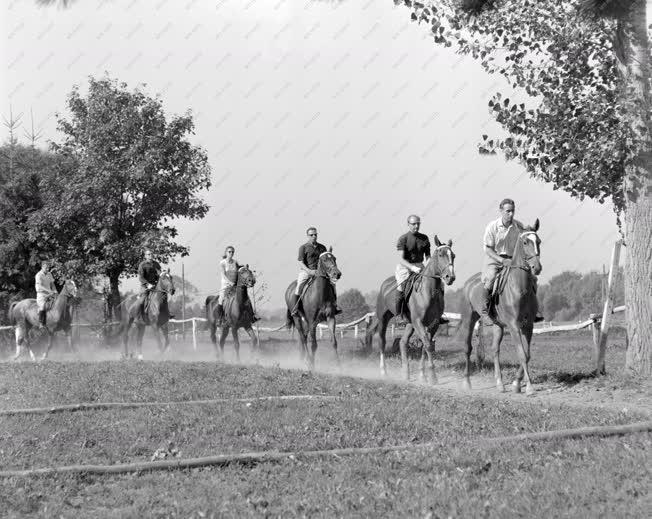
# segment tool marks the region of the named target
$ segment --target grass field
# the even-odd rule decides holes
[[[618,438],[527,442],[488,446],[476,442],[481,438],[592,425],[622,424],[651,418],[644,403],[650,401],[650,386],[617,374],[625,346],[615,341],[608,350],[609,377],[589,378],[591,349],[581,336],[535,339],[532,366],[538,393],[534,398],[510,394],[499,397],[479,384],[473,394],[464,394],[443,382],[443,388],[376,380],[378,357],[362,357],[357,342],[345,338],[342,342],[343,373],[336,377],[327,341],[320,343],[317,366],[328,373],[308,373],[298,368],[296,346],[281,339],[263,341],[262,366],[205,362],[213,354],[205,343],[195,352],[179,344],[171,356],[191,361],[96,361],[68,362],[70,354],[54,354],[66,362],[0,364],[0,409],[82,402],[176,400],[303,394],[336,395],[337,400],[275,401],[74,412],[64,414],[0,417],[0,466],[1,470],[90,463],[110,464],[149,460],[157,449],[177,448],[182,457],[253,451],[292,451],[434,442],[432,449],[306,461],[301,458],[243,466],[110,476],[68,475],[0,479],[0,509],[6,517],[246,517],[369,517],[515,517],[606,517],[647,516],[652,503],[648,488],[652,466],[652,434],[636,434]],[[442,380],[457,378],[462,357],[456,340],[443,338],[438,345],[437,368]],[[88,359],[115,356],[113,351],[84,349],[80,355]],[[505,345],[507,372],[516,369],[511,346]],[[393,358],[389,373],[399,375],[399,359]],[[243,360],[248,356],[248,344],[244,341]]]

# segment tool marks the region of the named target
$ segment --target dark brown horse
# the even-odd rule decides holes
[[[452,250],[452,240],[443,245],[435,235],[434,237],[435,249],[430,259],[421,272],[414,276],[413,288],[404,311],[408,321],[400,341],[400,347],[403,375],[405,379],[409,379],[409,369],[407,351],[408,341],[415,331],[422,344],[421,369],[421,378],[426,380],[425,361],[427,356],[429,363],[429,376],[431,384],[436,382],[434,363],[434,343],[432,339],[439,326],[439,321],[444,311],[444,283],[449,286],[455,281],[454,262],[455,255]],[[385,356],[386,332],[389,321],[396,315],[396,296],[397,284],[394,276],[387,278],[381,285],[376,304],[376,317],[366,331],[365,342],[368,351],[372,349],[373,336],[377,330],[380,340],[380,365],[381,375],[386,376]]]
[[[168,323],[170,316],[168,305],[168,297],[175,294],[175,287],[169,269],[161,274],[156,287],[150,290],[148,297],[148,304],[143,316],[140,310],[140,304],[138,295],[129,296],[122,303],[127,310],[123,314],[123,323],[119,331],[122,335],[124,359],[129,357],[129,350],[128,345],[130,328],[134,323],[136,327],[136,341],[137,359],[142,361],[142,341],[146,326],[153,326],[160,353],[162,354],[169,348]],[[161,342],[161,334],[164,339],[164,343]]]
[[[339,366],[339,359],[337,351],[337,343],[335,331],[336,295],[333,285],[341,276],[341,272],[338,267],[331,247],[320,255],[315,275],[304,288],[298,307],[299,316],[292,316],[292,295],[294,294],[297,282],[293,281],[288,287],[285,294],[285,298],[287,309],[287,326],[290,330],[294,326],[298,332],[301,349],[301,359],[306,361],[308,369],[314,369],[315,354],[317,347],[316,331],[318,323],[326,321],[331,333],[331,341],[337,363]],[[311,343],[311,349],[308,348],[308,339]]]
[[[530,395],[534,393],[529,372],[530,345],[533,331],[533,325],[538,307],[535,289],[536,276],[542,271],[540,260],[540,240],[537,234],[539,223],[538,218],[534,225],[520,234],[513,253],[511,266],[504,268],[496,278],[495,285],[499,287],[498,298],[492,318],[494,322],[493,329],[494,372],[497,389],[502,392],[504,388],[499,360],[500,344],[504,334],[504,329],[508,328],[520,359],[520,365],[517,376],[513,383],[513,388],[516,393],[521,392],[521,382],[525,376],[526,394]],[[472,349],[472,337],[476,322],[480,319],[480,310],[483,306],[480,274],[475,274],[464,284],[464,293],[467,305],[459,328],[466,331],[466,360],[463,386],[467,389],[471,388],[469,375],[470,369],[470,357]]]
[[[51,307],[47,310],[45,330],[48,334],[48,343],[46,349],[42,355],[41,360],[46,359],[53,342],[54,335],[58,330],[65,333],[70,351],[75,351],[71,332],[72,316],[72,307],[77,294],[77,288],[73,280],[66,280],[62,289],[56,297]],[[31,328],[42,328],[39,319],[37,303],[35,299],[25,299],[19,302],[12,303],[9,310],[10,321],[15,328],[16,342],[16,353],[13,360],[19,359],[25,344],[31,357],[35,361],[35,356],[29,343],[28,335]]]
[[[254,317],[252,304],[248,294],[248,289],[254,286],[256,282],[253,272],[249,269],[249,265],[238,268],[236,284],[226,292],[223,306],[224,312],[221,328],[219,351],[217,345],[216,330],[218,326],[217,319],[218,296],[208,296],[205,303],[206,317],[212,342],[219,359],[223,358],[224,346],[229,331],[231,329],[237,361],[240,362],[238,328],[244,328],[252,341],[252,351],[258,352],[258,339],[252,327]]]

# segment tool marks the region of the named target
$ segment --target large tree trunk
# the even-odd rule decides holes
[[[652,372],[652,139],[650,133],[650,59],[646,18],[646,0],[633,0],[629,5],[629,9],[619,17],[616,46],[625,93],[624,106],[633,108],[630,119],[633,129],[647,128],[647,131],[636,131],[644,141],[643,148],[626,169],[624,184],[626,202],[625,215],[627,262],[625,273],[625,291],[628,343],[626,358],[626,368],[636,373],[649,376]]]

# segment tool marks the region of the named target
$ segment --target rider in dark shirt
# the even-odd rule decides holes
[[[161,271],[161,267],[159,263],[152,258],[152,253],[148,248],[144,252],[144,260],[139,264],[138,273],[141,289],[138,299],[139,308],[142,316],[144,305],[147,295],[158,283]]]

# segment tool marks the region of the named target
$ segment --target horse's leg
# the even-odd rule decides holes
[[[380,372],[383,377],[387,375],[385,361],[386,334],[387,327],[391,316],[384,314],[380,319],[378,327],[379,342],[380,356]]]
[[[499,357],[500,357],[500,346],[504,333],[504,329],[502,326],[494,324],[493,329],[493,338],[492,345],[494,365],[494,371],[496,386],[499,392],[503,392],[505,391],[503,382]]]
[[[49,332],[49,329],[48,331],[48,339],[46,348],[44,352],[41,357],[41,360],[45,360],[47,357],[52,346],[53,341],[54,337],[54,332]]]
[[[137,336],[136,340],[137,344],[137,360],[143,360],[142,347],[143,338],[146,326],[144,325],[137,325]],[[160,345],[160,338],[156,332],[156,329],[154,329],[158,341]]]
[[[251,346],[255,362],[258,362],[259,352],[259,344],[258,337],[250,324],[249,326],[244,328],[246,332],[252,340]]]
[[[65,332],[66,337],[68,345],[70,352],[75,353],[76,355],[77,351],[75,345],[74,347],[73,339],[72,328],[68,328]]]
[[[160,328],[160,332],[162,333],[163,339],[163,347],[162,354],[166,353],[169,349],[169,339],[168,324],[166,321]]]
[[[220,342],[220,347],[219,360],[224,360],[224,345],[230,329],[230,326],[226,325],[225,325],[221,327]]]
[[[129,351],[128,350],[128,346],[129,332],[134,319],[134,318],[129,316],[124,326],[123,335],[123,356],[125,359],[128,358]]]
[[[478,344],[476,348],[476,371],[482,371],[484,366],[484,362],[486,357],[485,353],[484,338],[484,331],[485,325],[481,319],[477,322],[479,323],[478,332]]]
[[[334,316],[332,316],[327,319],[327,325],[330,330],[331,334],[331,343],[333,348],[335,360],[338,370],[340,367],[340,361],[338,353],[338,346],[336,336],[336,321]]]
[[[307,365],[309,370],[314,370],[315,362],[315,355],[317,348],[317,337],[316,339],[317,321],[310,326],[308,336],[309,334],[308,340],[310,343],[310,349],[307,348]]]
[[[407,346],[410,338],[414,332],[414,328],[411,323],[407,323],[403,334],[399,343],[401,356],[402,368],[402,373],[403,377],[406,381],[409,380],[409,366],[407,352]]]
[[[525,376],[526,386],[526,395],[530,396],[536,392],[533,386],[532,386],[529,369],[530,349],[531,341],[533,333],[533,323],[529,323],[524,326],[523,331],[523,337],[526,341],[524,345],[525,355],[525,363],[523,368]]]
[[[237,363],[240,363],[240,358],[239,351],[240,347],[238,335],[238,328],[235,324],[231,329],[234,345],[235,354]]]
[[[308,349],[307,342],[307,334],[304,328],[302,317],[298,316],[294,318],[295,327],[298,336],[301,349],[300,352],[300,360],[302,361],[306,360],[307,353]]]
[[[18,360],[21,354],[22,346],[24,340],[22,328],[16,325],[15,330],[15,339],[16,351],[14,356],[11,360]]]
[[[422,337],[421,366],[420,375],[422,380],[433,384],[437,384],[437,379],[434,362],[435,343],[433,339],[437,329],[436,327],[432,333],[423,326],[423,324],[419,323],[422,330]],[[427,356],[428,362],[428,372],[426,373],[425,365]],[[417,332],[421,337],[420,330],[417,327]]]
[[[467,390],[471,390],[470,373],[470,367],[471,363],[470,359],[473,347],[472,346],[472,342],[473,334],[476,322],[480,319],[480,315],[475,310],[471,309],[471,314],[467,323],[466,340],[465,362],[464,377],[462,384],[463,389]]]
[[[210,338],[215,350],[215,352],[219,359],[219,353],[217,343],[217,339],[216,335],[217,325],[216,321],[209,321]]]
[[[525,378],[527,395],[532,395],[534,392],[531,382],[528,365],[529,359],[529,343],[523,331],[517,326],[512,326],[510,329],[510,333],[517,350],[521,364],[516,378],[513,383],[513,388],[514,392],[519,393],[521,392],[521,381]]]

